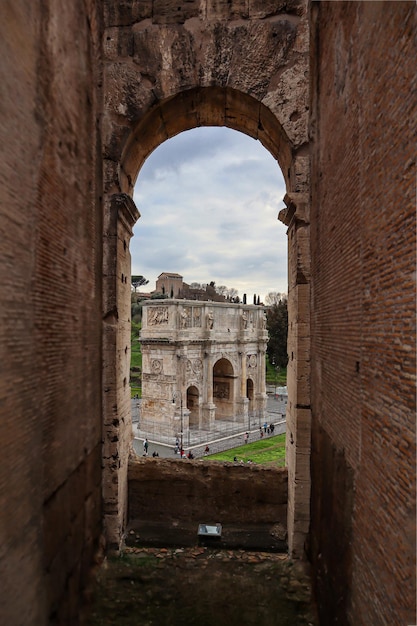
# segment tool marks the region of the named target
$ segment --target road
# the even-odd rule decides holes
[[[244,444],[244,436],[245,430],[242,430],[232,435],[222,436],[217,433],[216,439],[210,439],[208,435],[207,440],[202,443],[183,447],[186,453],[191,449],[195,458],[203,457],[206,445],[208,445],[211,453],[219,452],[228,449],[239,446]],[[283,417],[280,412],[283,408],[281,403],[275,400],[273,396],[268,396],[267,410],[269,423],[274,423],[275,427],[273,435],[285,433],[286,429],[285,414]],[[165,444],[148,438],[149,443],[148,452],[148,456],[152,456],[154,452],[158,453],[159,457],[166,458],[179,458],[174,451],[175,442],[173,439],[172,445]],[[144,434],[138,431],[137,427],[137,423],[133,423],[134,439],[133,446],[135,451],[138,456],[142,456],[144,452],[143,448]],[[249,443],[260,439],[259,427],[249,430]],[[264,432],[264,437],[267,438],[272,435]]]

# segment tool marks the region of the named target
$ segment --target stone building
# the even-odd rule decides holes
[[[0,473],[1,582],[0,623],[15,625],[77,624],[85,585],[99,549],[119,550],[127,524],[129,454],[131,449],[130,352],[130,237],[140,214],[133,200],[134,185],[142,165],[152,151],[178,133],[201,126],[224,126],[257,138],[276,160],[286,182],[285,208],[280,217],[288,227],[288,277],[289,351],[286,459],[288,466],[287,532],[290,556],[310,561],[322,626],[337,624],[402,626],[416,623],[416,212],[415,208],[416,6],[414,1],[216,0],[3,0],[0,28],[1,119],[0,128],[0,275],[2,289],[0,307],[0,431],[2,446]]]
[[[166,295],[171,298],[180,298],[183,288],[183,277],[177,273],[167,272],[163,272],[158,276],[155,287],[155,292]]]
[[[249,427],[249,418],[256,416],[258,423],[263,423],[266,409],[265,360],[267,338],[265,310],[261,307],[246,305],[180,300],[155,300],[143,303],[142,331],[140,339],[142,347],[142,387],[141,428],[156,427],[162,435],[172,436],[181,431],[186,432],[190,429],[211,429],[217,420],[222,420],[240,423],[243,428]]]
[[[226,301],[225,297],[217,293],[213,283],[200,288],[193,288],[188,284],[183,281],[183,277],[177,273],[163,272],[157,278],[155,290],[151,293],[162,294],[170,298],[179,298],[183,299],[194,300],[222,302]]]

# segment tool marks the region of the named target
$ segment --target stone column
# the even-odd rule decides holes
[[[241,394],[242,398],[246,398],[247,392],[247,379],[246,358],[246,354],[243,350],[242,352],[238,352],[241,358]]]
[[[213,371],[212,356],[210,352],[206,351],[204,352],[203,369],[203,386],[204,394],[202,408],[202,412],[203,428],[209,428],[213,425],[215,418],[215,405],[213,401]]]
[[[256,398],[257,412],[259,416],[259,421],[262,425],[266,419],[266,415],[267,399],[265,378],[266,374],[265,357],[265,348],[258,351],[258,361],[257,384],[257,393]]]
[[[288,533],[289,551],[292,556],[302,558],[305,542],[309,528],[311,479],[310,472],[311,436],[310,377],[310,242],[309,205],[308,194],[292,193],[284,198],[287,208],[280,212],[279,219],[288,226],[289,291],[288,298],[288,316],[289,320],[288,343],[288,354],[289,358],[287,372],[288,401],[286,419],[286,458],[288,469]]]
[[[235,416],[235,420],[242,423],[245,427],[249,428],[249,416],[248,414],[249,400],[247,397],[247,375],[246,360],[247,356],[244,350],[239,351],[241,365],[240,370],[240,397],[236,404],[237,409],[237,413]]]

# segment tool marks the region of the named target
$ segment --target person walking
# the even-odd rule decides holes
[[[148,456],[148,449],[149,443],[146,437],[143,444],[144,451],[144,455],[147,456]]]
[[[244,443],[247,444],[248,442],[249,435],[248,432],[245,432],[244,437]]]

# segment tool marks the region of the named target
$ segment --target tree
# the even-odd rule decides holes
[[[239,301],[237,289],[233,288],[227,288],[226,293],[227,298],[232,302],[237,302]]]
[[[168,299],[168,295],[164,293],[156,292],[157,293],[153,293],[150,295],[150,299]]]
[[[217,294],[225,297],[227,296],[228,288],[224,285],[220,285],[222,286],[216,286],[215,289]]]
[[[239,302],[238,293],[237,289],[233,288],[230,288],[224,285],[220,285],[222,286],[215,286],[215,290],[218,295],[222,296],[226,299],[231,302]]]
[[[287,297],[286,294],[278,292],[270,292],[266,295],[265,300],[265,304],[269,306],[276,304],[280,303],[279,302]]]
[[[131,284],[134,289],[135,293],[137,289],[137,288],[141,286],[146,285],[150,282],[149,281],[141,275],[132,275],[131,280]]]
[[[142,303],[143,302],[139,301],[138,302],[132,303],[131,310],[131,316],[132,322],[138,323],[141,321],[142,317]]]
[[[269,361],[279,367],[285,368],[288,362],[287,351],[288,317],[287,299],[285,297],[268,307],[267,312],[267,327],[269,335],[267,350]]]

